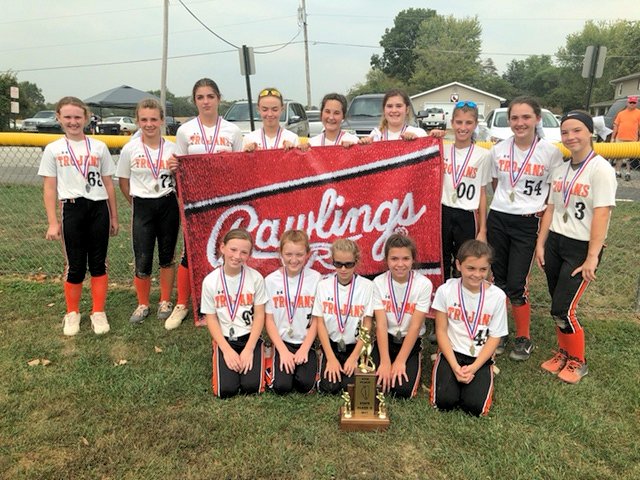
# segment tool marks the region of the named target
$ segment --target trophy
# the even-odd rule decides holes
[[[384,396],[381,391],[377,391],[375,372],[376,368],[371,355],[372,351],[372,344],[369,329],[361,326],[359,338],[364,344],[359,359],[359,363],[355,373],[355,383],[347,386],[347,390],[342,395],[343,404],[340,408],[340,426],[342,430],[351,431],[384,430],[390,425]]]

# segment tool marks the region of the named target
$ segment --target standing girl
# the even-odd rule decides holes
[[[283,267],[273,272],[265,278],[265,286],[269,300],[266,306],[266,330],[275,348],[271,388],[278,394],[288,393],[294,390],[301,393],[309,393],[315,384],[318,366],[317,356],[313,343],[316,337],[317,327],[311,315],[317,285],[321,275],[313,269],[304,269],[310,255],[310,246],[307,234],[301,230],[289,230],[284,232],[280,240],[280,253]]]
[[[196,82],[192,91],[192,98],[198,110],[198,116],[179,127],[176,136],[176,155],[199,154],[242,151],[242,134],[238,127],[219,116],[218,110],[221,99],[221,94],[216,82],[208,78],[203,78]],[[177,274],[177,299],[175,308],[165,323],[165,328],[170,331],[180,326],[188,312],[188,305],[191,294],[191,286],[187,255],[185,247]],[[174,156],[169,162],[170,170],[175,171],[178,165],[178,161]]]
[[[281,148],[288,149],[292,148],[298,145],[298,136],[294,133],[281,127],[280,124],[280,117],[284,106],[282,94],[275,88],[265,88],[259,92],[258,99],[258,111],[262,120],[262,127],[247,134],[244,138],[244,151],[249,151],[275,149]]]
[[[202,287],[201,310],[205,316],[208,328],[212,338],[213,351],[212,360],[212,385],[214,394],[222,399],[242,393],[257,393],[263,391],[264,358],[263,343],[260,337],[264,323],[265,305],[267,301],[263,277],[255,270],[245,265],[251,254],[253,246],[253,239],[247,231],[242,229],[233,229],[224,236],[220,249],[224,263],[205,277]]]
[[[393,233],[387,240],[384,247],[385,257],[389,271],[378,276],[374,280],[375,285],[373,307],[375,312],[377,341],[373,359],[378,365],[377,373],[378,383],[385,392],[389,391],[397,396],[407,398],[415,396],[419,385],[421,369],[421,337],[425,331],[424,320],[430,306],[433,286],[425,276],[412,270],[413,263],[417,253],[414,241],[409,237]]]
[[[353,134],[342,130],[342,123],[346,114],[347,106],[347,100],[343,95],[336,93],[329,93],[323,97],[321,105],[321,119],[324,129],[323,133],[309,139],[308,145],[313,146],[325,146],[336,145],[349,146],[358,143],[358,137]]]
[[[554,145],[538,136],[536,129],[541,119],[541,109],[537,101],[529,97],[517,97],[510,104],[508,111],[509,122],[513,136],[495,145],[490,152],[493,170],[493,184],[494,194],[487,221],[487,239],[495,253],[492,268],[495,284],[505,292],[511,304],[516,330],[515,345],[509,356],[513,360],[523,361],[528,359],[533,349],[533,344],[530,338],[530,307],[528,295],[528,278],[534,256],[540,216],[546,205],[549,190],[550,172],[562,163],[562,154]],[[506,336],[497,352],[503,353]]]
[[[157,312],[158,320],[166,320],[172,312],[171,295],[174,278],[174,254],[178,236],[179,224],[179,213],[173,176],[166,161],[175,153],[175,144],[162,138],[161,129],[164,119],[164,112],[159,102],[153,99],[144,99],[136,107],[136,119],[141,135],[129,142],[123,147],[117,167],[117,175],[122,193],[133,208],[132,227],[132,238],[135,266],[134,284],[136,289],[138,305],[130,318],[130,323],[141,323],[149,314],[152,265],[155,245],[157,240],[160,271],[160,300]]]
[[[331,250],[333,262],[336,272],[318,283],[313,310],[313,320],[317,323],[318,335],[323,351],[320,372],[319,391],[336,394],[342,391],[349,383],[353,383],[353,378],[363,343],[359,338],[359,327],[365,327],[371,330],[373,310],[373,282],[355,274],[355,270],[360,257],[360,249],[354,241],[347,239],[338,239],[332,245]]]
[[[386,92],[382,102],[383,116],[380,127],[376,128],[367,136],[360,138],[360,143],[365,144],[369,144],[376,141],[401,139],[410,140],[420,137],[424,137],[428,135],[423,129],[411,126],[407,123],[409,119],[411,111],[411,102],[409,97],[403,90],[397,89],[393,89]]]
[[[469,240],[462,245],[458,251],[456,266],[462,276],[458,279],[450,279],[437,289],[432,306],[436,312],[436,334],[439,350],[433,368],[430,400],[433,406],[444,411],[459,407],[472,415],[487,415],[492,402],[493,380],[492,358],[502,336],[508,334],[505,293],[495,285],[486,281],[491,265],[491,249],[486,243],[476,240]]]
[[[608,229],[612,209],[615,205],[615,197],[617,186],[615,171],[607,160],[594,153],[592,145],[593,119],[584,111],[571,111],[561,119],[561,132],[562,144],[572,153],[569,164],[556,167],[551,174],[551,192],[547,209],[544,214],[536,248],[536,259],[539,266],[544,270],[552,299],[551,314],[555,322],[559,348],[555,356],[542,364],[542,368],[568,383],[576,384],[588,371],[585,355],[585,343],[584,330],[576,315],[577,305],[590,282],[596,279],[596,270],[600,261]]]
[[[91,275],[92,313],[90,317],[93,330],[97,334],[107,333],[110,328],[105,312],[105,308],[108,280],[106,269],[106,261],[109,235],[116,235],[119,229],[115,195],[112,179],[115,167],[107,147],[103,142],[85,137],[84,128],[91,115],[86,105],[77,97],[63,97],[56,106],[56,117],[66,136],[51,143],[45,148],[38,173],[44,180],[44,202],[48,223],[46,238],[50,240],[62,239],[65,258],[65,277],[64,288],[67,311],[63,321],[63,334],[69,336],[77,335],[81,318],[79,307],[87,265]],[[61,219],[59,222],[56,211],[56,197],[61,201]]]
[[[444,170],[441,202],[442,206],[442,232],[444,279],[449,279],[453,274],[452,269],[458,248],[467,240],[476,238],[486,242],[486,217],[487,213],[486,186],[491,181],[491,165],[488,151],[474,144],[473,135],[478,123],[478,110],[475,102],[467,101],[456,102],[451,121],[455,137],[454,143],[444,149]]]

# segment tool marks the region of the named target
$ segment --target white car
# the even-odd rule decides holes
[[[21,128],[23,132],[37,132],[39,124],[48,122],[55,121],[56,117],[56,112],[52,110],[43,110],[45,111],[40,111],[35,114],[34,117],[23,120]]]
[[[322,133],[324,129],[323,125],[321,121],[321,112],[318,110],[306,110],[307,117],[309,124],[309,137],[313,137],[318,135]]]
[[[134,133],[138,128],[133,118],[125,116],[111,116],[113,117],[108,117],[97,123],[96,129],[96,133],[103,134],[125,134],[129,135]]]
[[[498,108],[489,113],[486,119],[486,130],[480,129],[478,140],[491,141],[496,143],[514,135],[509,125],[507,112],[508,108]],[[561,142],[560,125],[553,113],[546,109],[542,109],[541,116],[541,121],[545,139],[553,143]]]

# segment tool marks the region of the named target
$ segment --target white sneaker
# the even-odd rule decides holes
[[[110,326],[107,319],[105,312],[94,312],[90,317],[93,331],[97,335],[108,333],[110,330]]]
[[[138,324],[143,322],[145,318],[149,315],[149,307],[146,305],[140,304],[135,310],[131,316],[129,321],[133,324]]]
[[[182,322],[186,317],[188,313],[188,309],[186,305],[179,304],[176,305],[171,314],[165,322],[165,329],[172,330],[178,328]]]
[[[157,318],[160,320],[165,320],[171,315],[173,308],[173,304],[169,301],[163,301],[159,303],[159,304],[157,312]]]
[[[63,319],[63,334],[66,336],[74,336],[79,333],[81,317],[80,313],[74,311],[66,314]]]

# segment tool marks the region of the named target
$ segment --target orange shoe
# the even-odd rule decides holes
[[[541,364],[541,368],[551,373],[552,374],[557,375],[565,366],[568,358],[567,354],[564,350],[560,349],[552,358],[548,360]]]
[[[587,364],[578,360],[573,357],[569,357],[565,366],[558,374],[558,378],[563,381],[571,384],[575,384],[579,383],[582,378],[588,373],[588,368]]]

